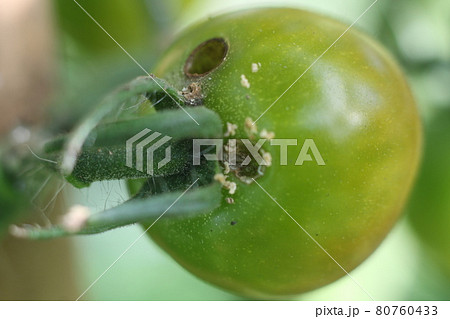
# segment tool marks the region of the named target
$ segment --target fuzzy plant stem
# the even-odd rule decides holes
[[[119,227],[141,222],[156,221],[163,216],[166,218],[184,218],[194,214],[196,215],[209,212],[219,206],[221,198],[220,186],[217,182],[208,186],[198,187],[188,191],[178,191],[161,194],[146,198],[138,198],[132,199],[120,205],[92,215],[87,218],[84,226],[81,230],[74,232],[69,231],[62,226],[56,226],[46,229],[29,226],[22,227],[18,236],[30,239],[48,239],[70,235],[77,235],[96,234]]]
[[[212,180],[218,169],[218,164],[205,162],[201,165],[192,166],[192,138],[218,138],[222,136],[222,122],[216,113],[202,106],[184,108],[185,102],[176,90],[163,81],[154,77],[142,77],[134,80],[110,95],[69,135],[60,137],[47,144],[44,148],[49,165],[61,173],[69,182],[78,187],[88,186],[91,182],[118,179],[133,179],[140,178],[144,186],[133,198],[117,206],[95,214],[90,214],[87,208],[82,206],[75,207],[64,216],[61,224],[45,228],[26,226],[20,227],[14,226],[12,230],[15,236],[32,239],[47,239],[76,234],[94,234],[130,224],[142,222],[155,222],[163,216],[169,218],[179,218],[206,213],[211,211],[220,205],[222,198],[220,184]],[[159,163],[166,155],[169,146],[173,157],[165,166],[156,168],[151,175],[127,166],[127,149],[139,140],[141,150],[152,141],[150,136],[141,141],[150,132],[164,135],[165,139],[164,147],[153,149],[153,160]],[[163,107],[160,102],[157,111],[150,114],[116,119],[113,123],[106,120],[112,112],[117,110],[130,99],[144,94],[153,104],[161,99],[161,95],[168,96]]]
[[[150,177],[147,173],[126,166],[126,141],[138,133],[146,129],[172,138],[166,145],[171,147],[172,159],[168,164],[160,168],[156,167],[151,176],[158,176],[178,173],[185,168],[192,160],[192,138],[216,138],[221,135],[222,125],[220,118],[216,113],[204,107],[187,108],[189,113],[196,117],[199,126],[187,116],[183,110],[179,109],[159,111],[150,115],[107,123],[100,124],[88,135],[76,159],[75,165],[71,173],[65,178],[76,187],[84,187],[95,181]],[[69,137],[63,136],[49,143],[44,147],[48,156],[55,156],[54,160],[59,160],[58,156],[66,144]],[[165,157],[165,148],[158,148],[154,154],[154,162],[157,163]],[[57,169],[63,170],[56,165]]]
[[[65,149],[61,164],[61,169],[64,175],[70,175],[75,167],[76,160],[87,138],[93,129],[110,113],[118,108],[129,99],[149,92],[162,91],[170,97],[174,102],[182,107],[184,102],[177,90],[171,87],[164,81],[151,76],[149,77],[140,77],[123,86],[106,97],[99,106],[80,123],[71,134],[65,145]]]

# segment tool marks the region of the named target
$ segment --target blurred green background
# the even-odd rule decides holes
[[[377,251],[351,274],[378,300],[450,300],[450,89],[450,7],[447,0],[380,0],[355,26],[376,38],[392,52],[405,71],[420,109],[426,134],[422,169],[404,216]],[[55,132],[64,132],[70,129],[105,93],[121,83],[143,74],[142,70],[71,0],[52,0],[52,10],[55,44],[56,77],[50,111],[51,122],[47,125]],[[241,1],[197,0],[77,0],[145,69],[150,70],[179,30],[193,22],[221,12],[260,5],[291,6],[316,11],[350,24],[371,4],[373,0],[299,0],[270,2],[254,0]],[[202,282],[184,270],[145,236],[95,284],[82,299],[92,300],[239,300],[239,298]],[[94,236],[74,238],[77,291],[81,294],[143,231],[139,226],[133,226]],[[76,190],[69,186],[64,187],[65,204],[82,203],[97,211],[115,205],[126,197],[125,186],[119,182],[101,182],[85,190]],[[330,285],[300,296],[298,300],[366,300],[367,296],[347,276]]]

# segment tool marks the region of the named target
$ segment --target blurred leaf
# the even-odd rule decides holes
[[[450,159],[450,108],[438,110],[432,120],[425,124],[426,138],[422,167],[413,193],[408,208],[409,216],[412,224],[417,233],[424,243],[426,252],[434,261],[438,263],[447,274],[450,281],[450,189],[450,171],[449,167]]]
[[[119,43],[126,49],[134,49],[147,46],[151,43],[154,37],[155,22],[148,14],[146,9],[144,0],[129,0],[125,1],[121,0],[78,0],[77,2]],[[90,18],[73,0],[54,0],[56,10],[55,11],[59,25],[64,36],[68,37],[89,54],[109,54],[117,51],[117,44],[112,41]]]

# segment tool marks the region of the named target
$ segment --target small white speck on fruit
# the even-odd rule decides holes
[[[252,63],[251,68],[252,72],[254,73],[258,72],[261,66],[261,63],[257,62],[259,63]]]
[[[237,187],[236,183],[232,182],[226,180],[228,176],[224,176],[226,175],[219,173],[214,175],[214,180],[218,181],[224,188],[229,190],[229,194],[234,194],[236,191]]]
[[[260,137],[266,139],[271,140],[275,138],[275,133],[267,130],[265,129],[263,129],[260,133]]]
[[[244,176],[240,176],[239,179],[243,182],[247,184],[251,184],[253,181],[253,179],[249,177]],[[260,175],[262,175],[261,173]]]
[[[226,181],[226,176],[223,174],[219,173],[214,175],[214,180],[216,180],[217,181],[223,185]]]
[[[262,151],[262,155],[263,159],[265,162],[266,166],[270,167],[272,164],[272,157],[270,153],[268,152]]]
[[[225,168],[224,169],[224,173],[227,174],[230,172],[230,166],[228,162],[226,161],[223,162]]]
[[[257,134],[257,127],[255,123],[253,126],[253,120],[249,117],[248,116],[245,120],[245,127],[248,131],[249,133],[253,134]]]
[[[250,84],[248,80],[244,74],[242,74],[241,77],[241,85],[246,88],[250,88]]]
[[[234,136],[236,133],[236,131],[238,127],[237,125],[229,122],[227,122],[227,130],[224,135],[225,137]]]
[[[237,184],[234,182],[227,182],[229,183],[226,188],[229,189],[229,194],[233,194],[235,193],[237,188]]]
[[[90,215],[90,210],[85,206],[79,205],[75,205],[70,208],[69,212],[62,217],[61,226],[69,232],[77,232],[81,230],[85,225]]]

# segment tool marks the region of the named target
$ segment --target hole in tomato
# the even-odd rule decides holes
[[[184,73],[189,77],[198,77],[203,76],[209,73],[215,69],[222,64],[225,59],[228,52],[228,45],[226,41],[222,38],[213,38],[202,43],[194,49],[186,61],[184,68]]]

